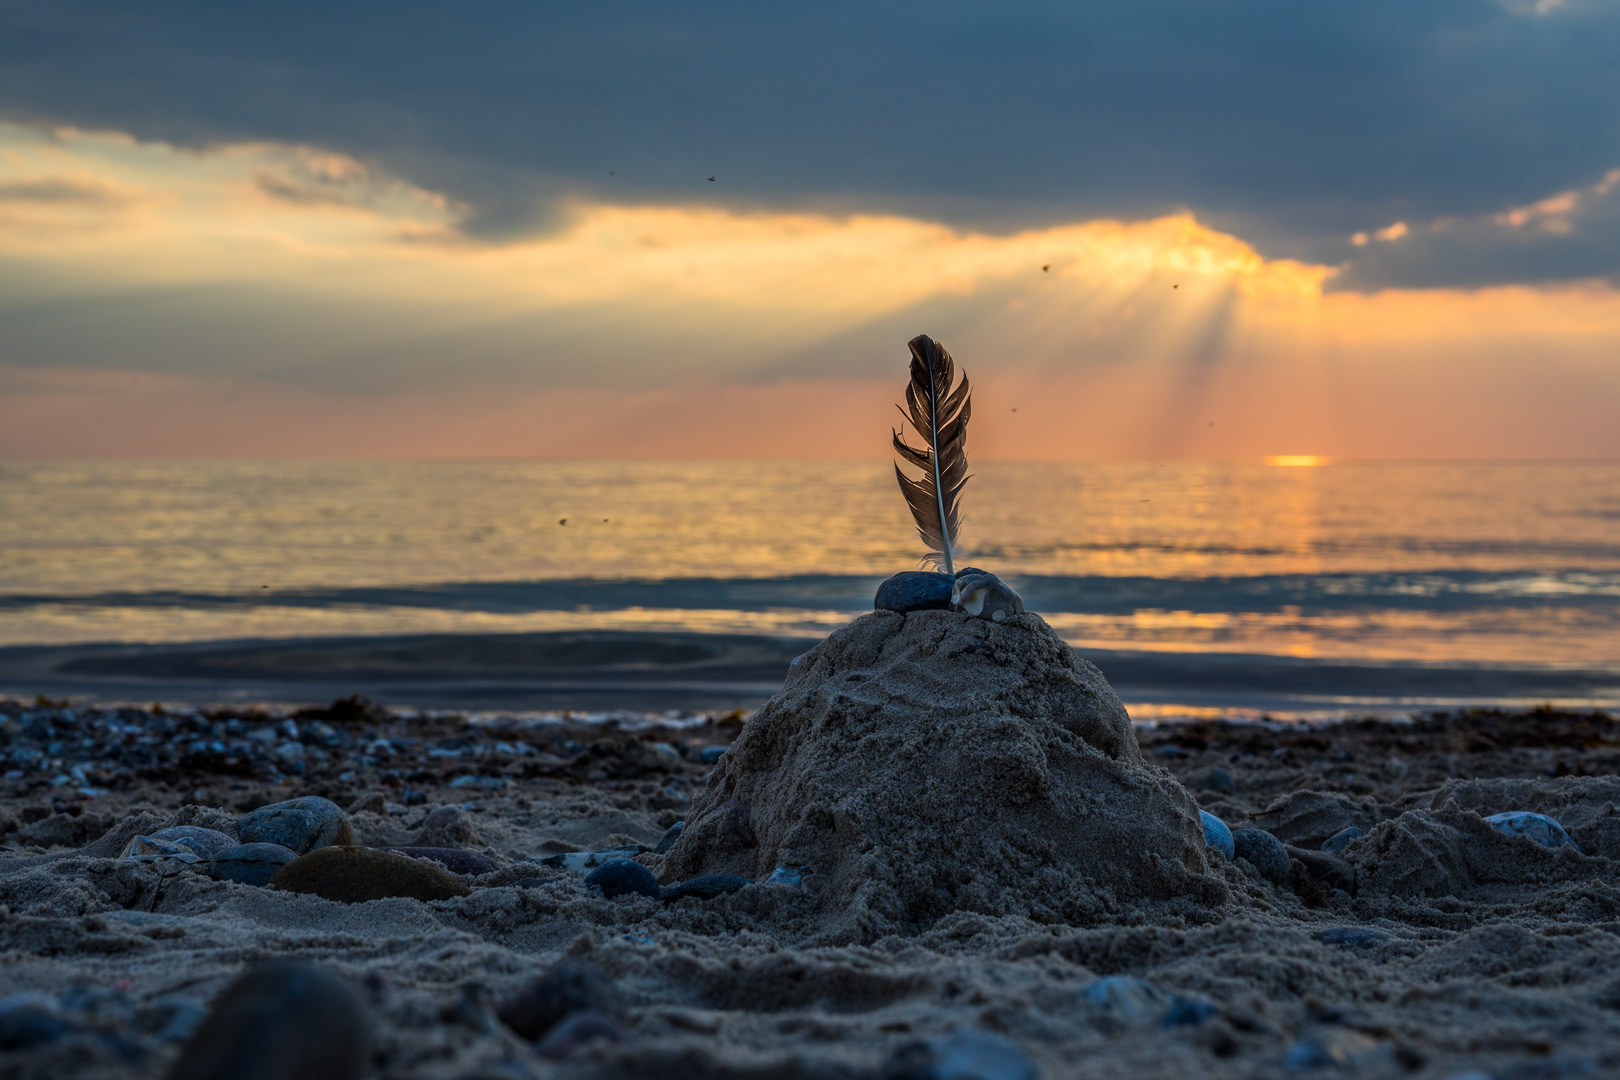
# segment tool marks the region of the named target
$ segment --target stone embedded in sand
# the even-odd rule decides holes
[[[279,869],[297,859],[298,853],[282,845],[267,843],[240,844],[223,850],[208,862],[208,871],[214,878],[259,887],[266,886]]]
[[[152,839],[178,845],[205,859],[213,857],[226,848],[236,845],[237,841],[225,833],[217,830],[198,826],[183,825],[163,829],[150,834]]]
[[[437,807],[426,815],[419,825],[418,847],[463,848],[480,842],[480,835],[470,813],[463,806],[451,804]]]
[[[219,997],[169,1073],[169,1080],[358,1080],[370,1070],[371,1021],[359,995],[337,975],[314,964],[276,961],[242,975]]]
[[[655,854],[665,854],[673,845],[684,829],[684,821],[678,821],[665,832],[653,850]]]
[[[1269,833],[1256,829],[1240,829],[1233,832],[1234,857],[1247,860],[1265,878],[1279,885],[1287,884],[1290,876],[1290,858],[1286,846]]]
[[[1025,614],[1000,624],[949,611],[915,611],[905,615],[874,611],[819,642],[790,673],[782,689],[746,725],[692,807],[684,833],[664,858],[660,876],[668,883],[715,873],[758,879],[780,866],[809,867],[806,887],[825,916],[819,936],[827,940],[870,940],[883,934],[921,930],[952,911],[1023,915],[1044,922],[1082,923],[1160,908],[1192,913],[1225,903],[1228,892],[1208,867],[1197,807],[1169,772],[1144,760],[1124,708],[1103,678],[1036,615]],[[739,807],[748,807],[746,836],[739,828]]]
[[[1330,854],[1342,856],[1352,841],[1364,835],[1363,830],[1356,826],[1349,826],[1334,834],[1321,844],[1321,850]]]
[[[522,1038],[533,1041],[543,1037],[568,1016],[588,1010],[601,1015],[615,1015],[619,1008],[619,997],[612,984],[595,966],[576,959],[565,959],[520,987],[498,1004],[495,1011],[501,1022]]]
[[[923,571],[908,571],[891,576],[879,586],[874,601],[874,609],[891,611],[902,614],[918,610],[944,610],[949,608],[955,579],[952,575]]]
[[[586,885],[598,888],[606,899],[612,899],[627,895],[642,895],[654,898],[659,897],[660,889],[656,877],[645,867],[627,859],[606,864],[592,871],[584,879]]]
[[[662,892],[662,900],[673,901],[688,897],[694,897],[703,900],[711,900],[719,896],[732,894],[752,883],[749,879],[733,875],[708,875],[667,886]],[[782,867],[772,874],[773,880]]]
[[[426,901],[442,900],[471,894],[471,890],[434,863],[380,850],[352,847],[325,847],[313,851],[282,867],[270,880],[270,886],[292,892],[312,894],[343,903],[358,903],[393,897],[403,897]]]
[[[1084,988],[1082,996],[1086,1003],[1098,1011],[1101,1017],[1114,1023],[1127,1024],[1143,1023],[1162,1017],[1175,1001],[1173,995],[1137,977],[1128,975],[1116,975],[1097,979]]]
[[[391,851],[412,858],[429,860],[443,866],[453,873],[477,876],[493,872],[500,867],[493,859],[479,852],[453,848],[403,846],[378,848],[377,850]]]
[[[1233,834],[1224,821],[1209,812],[1200,810],[1200,818],[1206,844],[1221,853],[1229,861],[1235,857]]]
[[[1300,865],[1304,874],[1309,881],[1325,889],[1337,889],[1352,894],[1356,891],[1356,872],[1354,866],[1341,857],[1320,851],[1312,851],[1288,845],[1285,849],[1292,860]]]
[[[578,1048],[591,1042],[602,1041],[621,1043],[627,1040],[627,1034],[614,1020],[595,1011],[587,1009],[572,1013],[553,1027],[535,1047],[537,1055],[550,1060],[561,1060]]]
[[[884,1062],[880,1072],[880,1080],[1037,1080],[1039,1073],[1034,1064],[1016,1044],[1001,1036],[974,1029],[966,1029],[926,1041],[915,1041],[898,1047]]]
[[[1551,850],[1567,845],[1580,852],[1579,847],[1558,822],[1547,815],[1526,811],[1509,811],[1488,816],[1483,819],[1505,835],[1520,836],[1530,839]]]
[[[351,845],[354,841],[349,818],[334,802],[317,796],[305,796],[261,807],[244,816],[238,823],[238,834],[242,843],[276,843],[303,854],[331,845]]]

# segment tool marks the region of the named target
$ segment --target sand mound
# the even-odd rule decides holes
[[[864,616],[820,643],[795,665],[782,690],[756,714],[719,764],[661,870],[665,883],[718,872],[761,878],[778,866],[806,869],[805,882],[825,916],[825,940],[858,941],[923,929],[950,912],[1024,916],[1048,924],[1196,917],[1225,901],[1225,885],[1207,869],[1196,805],[1170,773],[1145,762],[1122,704],[1096,668],[1080,658],[1036,615],[1023,615],[1000,625],[949,611],[879,612]]]

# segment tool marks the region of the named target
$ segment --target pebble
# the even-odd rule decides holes
[[[703,764],[712,765],[718,763],[727,751],[728,747],[720,746],[706,746],[699,753],[699,759]]]
[[[874,609],[905,613],[918,610],[945,610],[949,608],[955,579],[951,575],[924,571],[906,571],[892,576],[879,586],[874,601]]]
[[[1163,1027],[1197,1026],[1213,1018],[1218,1013],[1218,1009],[1213,1003],[1199,999],[1176,997],[1160,1021]]]
[[[1228,861],[1235,857],[1234,839],[1231,830],[1222,820],[1206,811],[1199,810],[1204,837],[1208,846],[1219,851]]]
[[[370,1071],[371,1021],[360,995],[337,975],[315,964],[276,961],[239,976],[219,997],[169,1073],[168,1080],[343,1080],[358,1080]]]
[[[222,850],[208,864],[208,873],[215,878],[258,887],[266,886],[279,869],[297,859],[299,853],[281,845],[269,843],[253,843],[238,845]]]
[[[771,883],[786,886],[800,886],[802,882],[802,875],[799,871],[786,867],[780,866],[775,868],[767,880]]]
[[[1352,841],[1363,836],[1364,832],[1359,827],[1352,825],[1339,831],[1322,843],[1321,849],[1330,854],[1342,856],[1344,852]]]
[[[1327,1068],[1354,1070],[1370,1063],[1386,1049],[1383,1044],[1364,1034],[1347,1028],[1334,1028],[1304,1038],[1294,1043],[1283,1060],[1284,1068],[1294,1071],[1313,1070]]]
[[[995,575],[965,567],[956,576],[950,599],[951,610],[997,622],[1002,622],[1026,611],[1020,595]]]
[[[471,890],[436,864],[387,851],[355,847],[325,847],[306,854],[281,868],[269,881],[271,886],[293,892],[317,895],[329,900],[346,903],[359,903],[391,897],[404,897],[427,901],[442,900],[470,894]]]
[[[549,856],[536,860],[539,865],[570,870],[582,873],[609,863],[628,860],[649,850],[643,845],[633,844],[606,849],[578,852],[570,852]]]
[[[184,847],[204,859],[212,858],[225,849],[236,845],[238,841],[220,831],[203,827],[182,825],[163,829],[150,834],[150,839]]]
[[[1343,949],[1370,949],[1389,939],[1391,935],[1375,929],[1360,927],[1335,927],[1311,933],[1311,937],[1322,943]]]
[[[1570,846],[1580,853],[1580,848],[1555,819],[1542,814],[1525,811],[1510,811],[1487,816],[1484,820],[1504,835],[1513,835],[1526,837],[1550,849],[1556,849],[1562,846]]]
[[[591,1009],[576,1011],[554,1026],[535,1047],[538,1055],[549,1060],[560,1060],[579,1047],[591,1042],[604,1040],[620,1044],[628,1039],[624,1030],[610,1018]]]
[[[925,1041],[916,1041],[900,1046],[887,1057],[880,1071],[880,1080],[1037,1080],[1040,1072],[1018,1045],[1001,1036],[974,1029],[966,1029]]]
[[[390,851],[412,858],[429,860],[439,864],[454,873],[475,876],[491,873],[499,869],[499,865],[490,857],[478,852],[455,848],[403,846],[376,849]]]
[[[1312,851],[1286,844],[1286,850],[1291,859],[1299,862],[1310,879],[1326,888],[1337,889],[1353,894],[1355,890],[1356,875],[1354,867],[1342,857],[1321,851]]]
[[[332,845],[352,845],[354,840],[348,817],[334,802],[317,796],[306,796],[264,806],[245,815],[238,823],[238,834],[242,843],[276,843],[303,854]]]
[[[1290,876],[1290,858],[1286,846],[1269,832],[1257,829],[1238,829],[1233,834],[1235,857],[1247,860],[1265,878],[1279,885],[1287,884]]]
[[[541,1039],[568,1016],[586,1010],[609,1016],[616,1014],[619,1006],[618,996],[613,986],[595,966],[573,959],[565,959],[523,985],[497,1004],[495,1011],[499,1020],[517,1035],[531,1041]]]
[[[700,876],[668,887],[663,890],[662,896],[665,901],[675,901],[689,896],[707,901],[722,895],[732,894],[752,883],[749,879],[738,876],[721,874]]]
[[[1224,768],[1218,767],[1210,770],[1201,778],[1199,786],[1204,789],[1221,793],[1232,793],[1236,791],[1236,782],[1231,772]]]
[[[660,839],[654,849],[654,853],[663,854],[668,852],[683,833],[685,825],[685,821],[678,821],[667,830]]]
[[[428,813],[418,824],[420,846],[463,848],[479,842],[480,838],[476,825],[466,808],[456,803],[437,807]]]
[[[14,1005],[0,1005],[0,1051],[15,1051],[26,1050],[50,1043],[77,1030],[75,1025],[56,1014],[43,1004],[25,1001]]]
[[[1085,1001],[1106,1013],[1111,1019],[1127,1023],[1138,1023],[1164,1015],[1174,1002],[1173,996],[1135,976],[1119,975],[1097,979],[1082,990],[1081,994]]]
[[[604,898],[613,899],[621,896],[635,894],[656,898],[661,894],[657,879],[646,867],[629,860],[621,860],[596,868],[584,878],[586,885],[599,888]]]

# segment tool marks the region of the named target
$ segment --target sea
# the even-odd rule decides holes
[[[487,461],[14,461],[0,464],[0,647],[532,633],[587,630],[820,638],[868,609],[878,582],[925,564],[888,462]],[[1620,707],[1620,464],[1336,463],[1283,458],[1271,463],[979,463],[964,495],[963,561],[1001,575],[1063,636],[1104,670],[1138,719],[1223,715],[1287,718],[1469,706]]]

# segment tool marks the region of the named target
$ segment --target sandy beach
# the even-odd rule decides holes
[[[1292,848],[1284,874],[1209,850],[1184,856],[1190,901],[1160,902],[1121,891],[1063,909],[1027,900],[1097,866],[1031,866],[1026,896],[1015,868],[997,878],[1004,899],[935,881],[955,910],[853,922],[827,905],[837,871],[804,864],[735,889],[669,898],[705,851],[688,837],[667,856],[651,851],[678,821],[725,822],[719,796],[739,780],[721,750],[777,726],[797,680],[829,678],[823,652],[762,714],[710,713],[662,722],[469,721],[456,714],[396,713],[355,700],[292,712],[236,706],[164,711],[9,701],[0,706],[10,769],[0,781],[0,927],[6,1006],[54,1018],[49,1038],[16,1038],[0,1055],[0,1077],[163,1077],[214,999],[242,971],[282,957],[325,964],[363,996],[375,1022],[374,1075],[390,1077],[656,1076],[817,1077],[939,1075],[950,1038],[981,1032],[1005,1059],[970,1075],[1249,1077],[1323,1075],[1522,1078],[1607,1075],[1620,1066],[1620,921],[1619,725],[1602,713],[1473,711],[1315,725],[1211,722],[1134,728],[1133,773],[1238,829],[1262,829]],[[402,896],[352,903],[214,878],[197,860],[120,858],[135,837],[182,824],[234,833],[249,810],[306,795],[343,807],[357,846],[458,848],[488,857],[487,872],[454,875],[466,894],[429,902]],[[505,1019],[513,993],[558,963],[582,967],[609,990],[600,1038],[523,1037]],[[662,881],[664,896],[604,895],[578,863],[630,859]],[[1574,843],[1554,849],[1493,829],[1486,816],[1526,810],[1556,818]],[[878,845],[861,904],[916,878],[899,848]],[[777,842],[756,795],[756,841],[736,848],[747,861]],[[1344,858],[1315,863],[1325,842]]]

